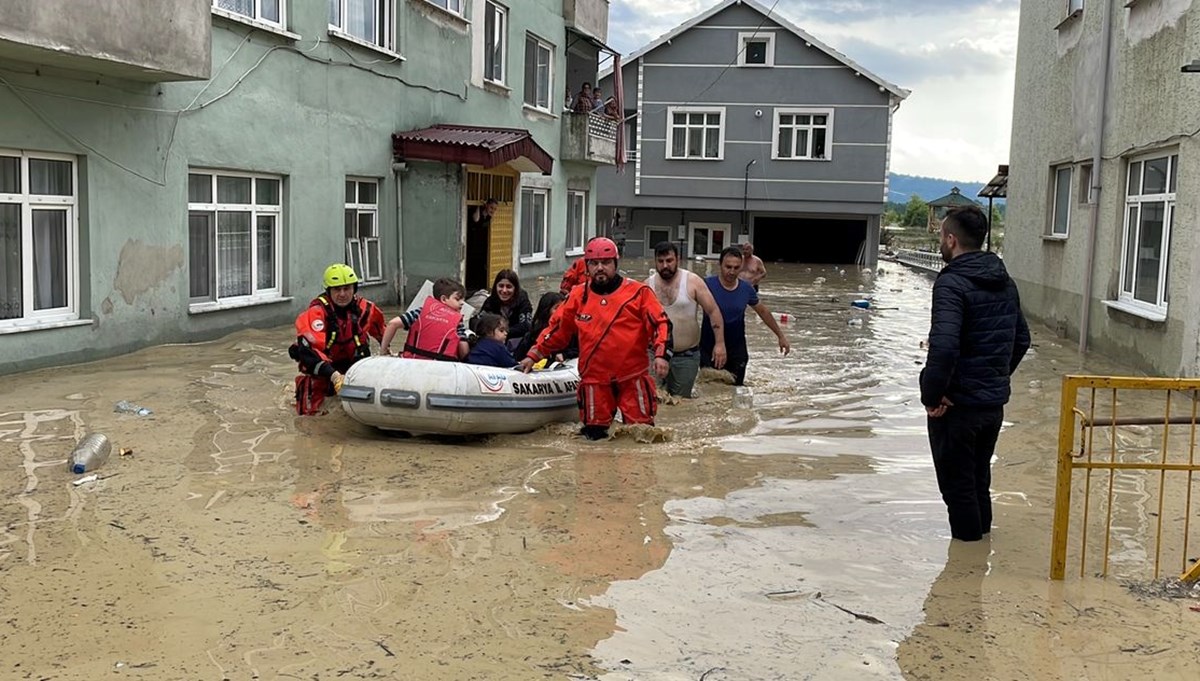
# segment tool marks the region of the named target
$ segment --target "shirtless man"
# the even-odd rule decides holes
[[[741,248],[743,255],[743,266],[738,278],[746,281],[753,287],[755,291],[758,291],[760,282],[766,277],[767,273],[762,259],[754,255],[754,249],[753,244],[749,242],[741,243]]]
[[[686,270],[679,269],[679,258],[676,244],[665,240],[655,247],[656,272],[647,279],[646,284],[652,288],[672,324],[673,353],[665,383],[668,395],[691,398],[700,365],[700,326],[697,315],[698,307],[704,311],[713,329],[716,342],[713,352],[713,364],[717,369],[724,366],[726,356],[721,312],[703,278]]]

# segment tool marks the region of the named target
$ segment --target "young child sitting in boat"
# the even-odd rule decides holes
[[[477,327],[478,341],[465,360],[471,364],[512,369],[518,363],[508,350],[506,344],[508,329],[507,320],[501,315],[489,313],[484,313],[480,315]]]
[[[401,356],[407,358],[459,361],[465,358],[470,351],[465,324],[461,310],[465,301],[465,290],[462,284],[449,278],[441,278],[433,283],[432,292],[421,308],[414,309],[392,319],[387,325],[381,341],[381,353],[391,355],[390,342],[402,328],[408,331]]]

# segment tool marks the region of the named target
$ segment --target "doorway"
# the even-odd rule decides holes
[[[466,218],[463,270],[463,283],[468,292],[489,288],[494,277],[500,270],[513,268],[514,209],[515,189],[519,173],[506,165],[490,169],[467,169]],[[488,218],[475,219],[476,208],[482,211],[488,198],[495,199],[498,203],[492,216]]]

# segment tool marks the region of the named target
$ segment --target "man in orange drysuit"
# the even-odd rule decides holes
[[[670,323],[653,290],[642,283],[617,275],[618,250],[611,240],[601,237],[590,241],[584,253],[591,282],[572,289],[567,299],[551,319],[549,326],[520,364],[523,371],[530,371],[534,363],[565,349],[572,338],[577,336],[580,350],[578,397],[584,436],[593,440],[605,438],[618,408],[625,423],[653,424],[657,406],[655,382],[649,374],[646,352],[649,347],[654,354],[654,372],[661,379],[668,373],[670,354]]]
[[[344,264],[333,264],[326,269],[323,278],[325,292],[311,301],[309,307],[296,318],[297,342],[289,348],[289,355],[299,363],[300,375],[296,377],[296,402],[298,415],[311,415],[319,412],[326,396],[340,392],[345,372],[358,360],[370,355],[369,338],[381,341],[385,327],[384,316],[377,306],[357,295],[358,279],[352,268]]]

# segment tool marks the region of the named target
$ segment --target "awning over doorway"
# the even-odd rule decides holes
[[[392,134],[395,161],[426,160],[477,165],[487,169],[507,164],[522,172],[539,172],[548,175],[552,172],[553,158],[534,141],[531,132],[522,129],[441,124],[425,128]]]

